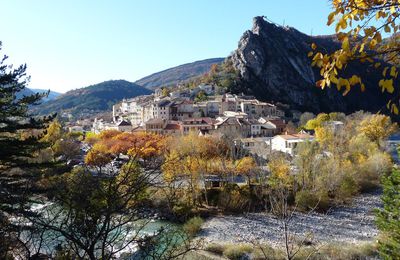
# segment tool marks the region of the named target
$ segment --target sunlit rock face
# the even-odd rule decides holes
[[[239,42],[238,47],[230,57],[235,68],[239,71],[244,83],[243,90],[261,99],[268,101],[281,102],[289,105],[293,108],[305,111],[322,112],[338,111],[349,112],[360,110],[377,111],[383,107],[388,99],[380,92],[378,87],[379,73],[367,64],[356,63],[346,69],[345,75],[357,74],[363,76],[366,89],[362,94],[358,85],[345,97],[334,87],[326,90],[322,90],[316,87],[315,83],[319,78],[319,71],[311,66],[311,59],[307,55],[311,48],[311,43],[315,43],[323,50],[330,52],[340,47],[335,36],[309,36],[289,27],[284,27],[268,22],[262,17],[254,17],[253,28],[245,32]]]

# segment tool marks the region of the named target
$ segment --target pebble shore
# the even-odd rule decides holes
[[[377,192],[361,195],[353,199],[352,204],[334,208],[325,214],[315,213],[308,215],[300,213],[296,213],[293,218],[289,227],[291,235],[295,235],[298,239],[302,239],[307,235],[312,234],[313,242],[334,242],[357,243],[369,241],[373,241],[378,233],[375,223],[374,209],[382,207],[380,199],[380,192]],[[229,215],[213,217],[207,220],[204,224],[199,236],[207,242],[224,243],[248,243],[252,242],[265,243],[278,246],[283,243],[283,228],[281,222],[277,220],[274,216],[264,213],[250,213],[248,214],[229,216]]]

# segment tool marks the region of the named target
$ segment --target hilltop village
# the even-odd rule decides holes
[[[217,86],[202,84],[194,88],[179,88],[169,92],[164,89],[157,89],[154,94],[144,95],[129,99],[125,99],[113,106],[112,117],[114,122],[107,122],[95,119],[92,128],[92,132],[99,133],[104,130],[118,130],[124,132],[144,132],[168,135],[184,135],[193,132],[201,136],[210,136],[223,137],[233,140],[236,145],[262,157],[266,157],[269,152],[276,150],[291,154],[297,143],[307,140],[312,140],[313,136],[303,131],[299,133],[293,131],[289,132],[284,117],[284,112],[275,105],[267,102],[262,102],[251,96],[222,93]]]

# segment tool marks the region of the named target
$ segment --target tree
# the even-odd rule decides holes
[[[330,121],[330,118],[328,114],[324,113],[320,113],[316,118],[311,119],[308,121],[307,122],[305,126],[305,129],[309,130],[313,130],[318,127],[321,127],[325,122]]]
[[[400,49],[398,32],[399,28],[398,22],[400,2],[396,0],[380,0],[376,1],[362,0],[332,0],[333,11],[328,16],[328,25],[335,25],[338,40],[341,42],[341,48],[331,53],[323,53],[316,44],[312,44],[313,51],[308,54],[313,57],[312,65],[319,67],[322,80],[318,81],[317,85],[322,88],[328,87],[333,84],[337,86],[338,90],[344,89],[343,95],[346,95],[354,86],[359,85],[363,92],[365,88],[363,80],[359,75],[352,75],[348,77],[341,77],[340,72],[344,70],[354,61],[367,62],[376,69],[382,73],[382,78],[379,82],[379,86],[383,92],[394,93],[395,89],[395,85],[398,75],[399,57]],[[399,114],[398,105],[398,101],[390,100],[387,107],[396,114]],[[387,35],[390,37],[383,39],[383,35]]]
[[[256,169],[257,165],[255,161],[252,157],[247,156],[240,159],[236,162],[236,171],[238,174],[242,174],[245,175],[248,181],[248,185],[250,189],[251,181],[251,175],[254,174]]]
[[[165,179],[174,182],[177,177],[183,177],[187,182],[187,196],[190,205],[197,206],[202,203],[199,191],[201,186],[203,187],[205,201],[208,205],[207,185],[201,185],[205,180],[208,174],[218,174],[222,175],[226,173],[225,169],[227,158],[229,154],[228,146],[221,140],[211,137],[202,137],[193,132],[188,135],[172,138],[168,144],[169,150],[165,155],[165,162],[162,167]]]
[[[315,118],[315,114],[309,112],[305,112],[301,114],[299,121],[299,127],[304,127],[307,123],[310,120]]]
[[[95,176],[83,168],[75,168],[69,173],[54,179],[50,195],[53,199],[53,203],[42,209],[39,216],[30,219],[35,227],[48,233],[48,236],[44,239],[43,244],[53,244],[57,242],[64,251],[76,256],[80,259],[115,259],[123,250],[133,253],[135,245],[140,247],[140,259],[158,259],[171,259],[178,258],[194,248],[191,239],[182,232],[166,227],[159,230],[154,234],[143,236],[142,231],[150,221],[141,219],[140,211],[151,192],[156,190],[156,181],[160,176],[159,165],[142,165],[139,161],[140,157],[132,158],[118,171],[114,170],[109,176]]]
[[[269,180],[270,185],[273,187],[291,187],[292,183],[292,177],[290,174],[290,166],[288,161],[284,154],[278,153],[274,153],[271,157],[267,165],[271,174],[271,176]]]
[[[168,96],[170,92],[171,92],[169,88],[165,87],[163,87],[162,90],[162,96],[164,96],[164,97]]]
[[[0,258],[5,258],[8,253],[14,248],[20,246],[24,243],[19,239],[18,234],[21,230],[21,228],[10,223],[6,220],[11,216],[16,218],[25,215],[29,213],[28,203],[36,181],[40,179],[39,168],[41,165],[34,163],[35,157],[41,149],[47,148],[48,144],[40,141],[43,132],[48,124],[55,116],[39,118],[32,117],[29,113],[29,107],[38,104],[47,93],[18,97],[26,89],[26,85],[29,79],[26,75],[26,65],[22,65],[16,68],[6,64],[7,56],[4,56],[0,61],[0,195],[0,220],[7,228],[0,231]]]
[[[79,168],[54,180],[53,196],[55,204],[51,204],[43,209],[38,217],[30,219],[34,225],[44,230],[48,230],[50,234],[45,243],[56,241],[65,249],[71,250],[79,259],[111,259],[120,251],[131,246],[139,240],[138,234],[146,223],[140,224],[137,212],[139,203],[145,198],[145,191],[149,184],[147,175],[142,172],[136,163],[132,162],[116,176],[108,178],[99,178],[84,170]]]
[[[62,129],[62,125],[57,121],[59,120],[54,120],[54,121],[50,123],[46,130],[46,134],[43,136],[41,140],[44,142],[51,143],[49,144],[54,145],[57,141],[61,139],[63,134]]]
[[[296,174],[296,178],[302,189],[310,188],[313,189],[315,184],[316,170],[315,166],[316,164],[315,156],[319,153],[319,146],[317,142],[310,142],[306,141],[308,142],[303,142],[298,144],[296,148],[296,156],[294,160],[295,165],[298,167],[298,174]]]
[[[369,116],[362,121],[360,122],[359,131],[365,135],[372,141],[378,143],[376,144],[381,144],[382,140],[384,140],[391,135],[397,130],[397,124],[393,124],[391,121],[390,117],[384,115],[380,115],[376,114],[378,115],[373,115]]]
[[[383,194],[381,198],[383,202],[383,209],[377,211],[377,224],[381,232],[381,235],[379,241],[379,252],[383,259],[400,259],[400,171],[394,168],[391,174],[383,178]]]
[[[204,93],[206,92],[202,90],[198,92],[195,98],[195,102],[200,102],[209,100],[208,99],[208,97],[206,93]]]

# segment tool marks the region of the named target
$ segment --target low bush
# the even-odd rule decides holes
[[[175,217],[177,219],[182,222],[188,219],[192,216],[193,216],[193,208],[192,206],[185,203],[179,203],[175,205],[174,205],[172,209],[172,213]]]
[[[251,255],[251,259],[254,260],[266,260],[264,259],[272,260],[285,259],[284,253],[283,251],[272,247],[268,245],[260,245],[254,249],[252,254]]]
[[[235,260],[249,259],[251,254],[253,250],[253,247],[247,244],[235,244],[227,246],[223,253],[223,256],[227,257],[228,259]]]
[[[302,190],[302,191],[297,192],[295,198],[295,202],[299,210],[303,211],[307,211],[311,210],[315,208],[318,210],[322,211],[326,211],[329,207],[330,203],[329,202],[329,197],[327,193],[327,192],[322,191],[318,192],[306,190]]]
[[[183,227],[184,230],[188,235],[193,237],[194,236],[199,232],[204,221],[202,218],[198,217],[193,217],[186,222]]]
[[[219,195],[218,206],[222,208],[224,211],[229,212],[239,213],[243,212],[244,209],[248,209],[251,202],[249,198],[249,192],[247,188],[248,187],[240,187],[235,184],[236,185],[229,185],[225,186]]]
[[[363,243],[361,244],[353,244],[349,245],[339,244],[329,244],[322,246],[320,250],[317,251],[313,248],[302,248],[299,252],[295,257],[295,259],[307,259],[314,260],[337,259],[356,260],[377,259],[378,255],[376,244],[372,243]]]
[[[336,199],[342,202],[346,201],[358,193],[359,189],[357,182],[356,182],[352,176],[348,175],[346,175],[343,179],[338,190],[337,191],[336,195]]]
[[[207,245],[206,244],[205,250],[219,255],[222,255],[225,249],[225,245],[215,243],[211,243]]]

